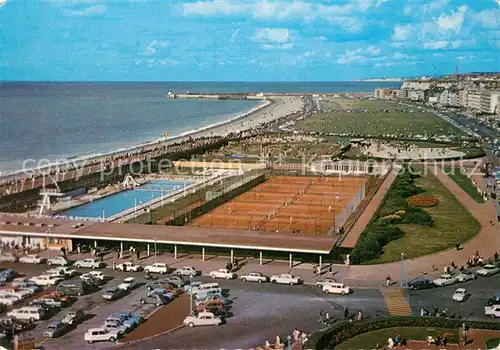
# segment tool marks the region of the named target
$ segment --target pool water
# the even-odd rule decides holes
[[[193,182],[158,180],[152,180],[131,190],[125,190],[96,200],[67,210],[61,213],[62,215],[76,217],[83,217],[98,218],[103,217],[103,210],[105,217],[109,217],[134,207],[136,205],[138,206],[173,191],[192,184]]]

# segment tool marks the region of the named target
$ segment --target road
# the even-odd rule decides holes
[[[102,349],[106,348],[131,349],[142,349],[203,348],[212,349],[251,348],[264,343],[267,338],[272,343],[277,333],[283,338],[292,333],[294,327],[310,333],[326,326],[317,322],[320,310],[327,311],[334,320],[342,319],[345,306],[354,314],[360,309],[367,318],[384,317],[388,315],[387,307],[379,289],[356,289],[348,296],[324,295],[320,289],[312,285],[300,285],[296,286],[250,283],[245,283],[238,280],[218,280],[221,287],[228,290],[232,303],[229,310],[232,315],[225,324],[215,328],[211,327],[189,329],[183,328],[172,333],[141,342],[128,345],[101,343],[90,345],[83,342],[83,334],[89,328],[99,326],[109,314],[125,310],[137,311],[145,315],[152,309],[141,309],[139,300],[145,291],[142,286],[116,302],[103,302],[100,291],[79,299],[73,307],[83,307],[94,316],[76,329],[58,339],[49,339],[42,344],[45,349],[63,350],[75,345],[80,349]],[[500,275],[487,278],[482,278],[459,285],[472,291],[472,297],[463,304],[462,314],[472,320],[491,320],[482,314],[485,300],[499,289],[500,283]],[[458,285],[446,287],[421,291],[405,292],[414,314],[418,315],[422,307],[432,308],[435,304],[441,308],[448,308],[450,314],[455,312],[460,308],[458,303],[452,301],[451,296]],[[15,268],[18,272],[29,275],[39,274],[48,268],[43,265],[26,265],[17,263],[5,267]],[[106,275],[114,277],[104,288],[117,285],[128,273],[105,269]],[[43,322],[32,332],[39,340],[45,327],[54,319],[60,319],[65,312],[63,310],[59,315]],[[208,277],[202,276],[195,279],[203,281],[213,281]],[[140,282],[143,277],[143,273],[135,274]]]

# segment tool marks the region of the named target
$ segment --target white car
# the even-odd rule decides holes
[[[7,254],[0,254],[0,262],[15,262],[17,261],[17,257],[10,253],[5,253]]]
[[[38,264],[42,263],[46,261],[46,258],[40,257],[39,255],[31,254],[29,255],[23,256],[18,260],[22,263],[25,263]]]
[[[29,279],[38,285],[43,286],[57,285],[60,281],[64,280],[60,277],[55,275],[41,275]]]
[[[274,275],[270,278],[271,283],[280,284],[287,284],[292,286],[301,283],[301,281],[299,278],[294,276],[290,274],[282,274],[278,275]]]
[[[96,279],[103,281],[106,279],[106,275],[101,271],[91,271],[86,275],[88,275],[93,278]]]
[[[134,288],[137,284],[137,282],[135,278],[133,277],[128,277],[124,279],[122,283],[118,285],[118,288],[124,290],[128,291]]]
[[[342,283],[336,283],[334,284],[330,284],[324,285],[322,291],[326,294],[336,294],[345,295],[350,293],[350,287],[346,286]]]
[[[0,295],[0,304],[6,305],[7,306],[11,306],[16,303],[19,302],[19,299],[13,296],[9,295]]]
[[[194,267],[190,266],[185,266],[180,268],[179,268],[174,271],[173,274],[179,276],[185,276],[194,277],[198,275],[199,273]]]
[[[63,266],[58,268],[58,270],[62,272],[65,276],[70,277],[72,277],[78,274],[78,272],[77,271],[66,266]]]
[[[500,318],[500,305],[494,305],[490,306],[485,306],[485,314],[486,316],[490,316],[496,318]]]
[[[484,265],[483,268],[480,269],[476,271],[477,275],[482,276],[484,277],[493,275],[500,272],[500,268],[495,266],[496,265],[488,264],[486,265]]]
[[[29,290],[25,289],[13,288],[8,288],[0,290],[0,294],[7,294],[19,296],[22,299],[29,296],[29,295],[33,294],[33,292]]]
[[[462,288],[458,288],[453,295],[452,298],[454,301],[461,302],[465,301],[470,295],[470,294],[466,289]]]
[[[50,269],[45,272],[44,274],[47,275],[54,275],[61,278],[65,278],[66,276],[66,274],[58,268],[53,268],[55,269]]]
[[[89,258],[89,259],[80,260],[75,262],[74,266],[77,268],[92,268],[94,269],[104,267],[104,262],[103,264],[100,260],[96,259]]]
[[[109,330],[105,328],[92,328],[88,330],[87,331],[84,336],[84,340],[91,344],[94,342],[101,341],[106,341],[115,342],[119,337],[119,335],[117,331],[113,330]]]
[[[154,263],[154,264],[146,266],[144,269],[146,273],[158,273],[163,274],[168,273],[169,269],[168,266],[164,263]]]
[[[337,284],[338,283],[335,279],[329,278],[327,278],[316,282],[317,287],[321,289],[325,286],[333,284]]]
[[[229,279],[233,279],[237,276],[236,275],[227,269],[218,269],[218,270],[210,272],[210,276],[215,279],[215,278],[224,279],[231,280]]]
[[[269,278],[261,273],[259,272],[251,272],[247,274],[240,277],[243,282],[248,282],[246,281],[255,282],[261,283],[270,281],[269,280]]]
[[[7,313],[7,316],[22,320],[36,321],[40,320],[44,318],[45,314],[44,310],[40,307],[36,306],[27,306],[17,309],[13,310]]]
[[[142,267],[131,262],[124,262],[115,266],[115,269],[121,271],[134,272],[138,272],[142,270]]]
[[[451,285],[457,282],[457,278],[456,277],[449,274],[444,274],[440,276],[440,278],[434,280],[433,283],[437,286],[441,286],[439,287]]]
[[[48,265],[57,265],[64,266],[68,265],[68,262],[64,257],[60,256],[55,256],[48,259],[47,262]]]
[[[221,324],[222,322],[221,318],[217,317],[213,313],[209,312],[200,312],[198,315],[194,316],[188,316],[184,319],[183,323],[189,327],[191,328],[197,326],[217,326]]]
[[[467,281],[476,279],[477,277],[475,274],[468,270],[465,270],[459,273],[456,278],[458,283],[459,282],[462,283]]]

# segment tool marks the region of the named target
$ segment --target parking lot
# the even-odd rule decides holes
[[[108,278],[107,282],[100,286],[100,290],[84,296],[80,296],[76,302],[48,319],[38,322],[36,328],[28,332],[36,339],[38,344],[46,349],[66,349],[76,346],[80,349],[102,349],[112,347],[124,349],[212,348],[250,348],[264,343],[266,339],[272,341],[277,333],[284,338],[296,328],[309,333],[327,326],[318,322],[320,310],[328,312],[333,323],[343,319],[344,307],[348,307],[350,314],[355,314],[358,310],[362,310],[365,318],[386,317],[389,313],[384,299],[379,289],[356,289],[348,295],[324,294],[320,288],[310,284],[292,286],[268,283],[244,282],[240,280],[216,280],[230,301],[227,309],[229,313],[224,324],[219,327],[200,327],[179,329],[172,333],[129,344],[121,343],[98,342],[90,345],[85,342],[84,335],[88,329],[100,327],[108,316],[124,311],[129,311],[146,317],[158,308],[152,305],[141,305],[140,300],[147,295],[145,272],[123,272],[105,268],[98,270],[104,272]],[[435,303],[440,309],[448,308],[450,315],[460,309],[464,318],[470,319],[491,320],[483,314],[484,303],[488,296],[497,291],[496,286],[500,285],[500,274],[459,284],[473,293],[465,303],[456,303],[451,298],[458,285],[419,291],[405,291],[406,297],[414,314],[418,315],[422,307],[432,308]],[[83,308],[88,315],[85,321],[57,339],[44,338],[42,334],[48,325],[63,318],[67,311]],[[105,301],[101,296],[105,289],[118,286],[127,276],[135,276],[138,286],[116,301]],[[41,274],[49,268],[46,264],[2,263],[2,268],[13,268],[20,274],[30,277]],[[210,276],[197,276],[193,280],[204,282],[214,282]],[[78,273],[83,274],[93,270],[78,268]],[[173,304],[165,306],[162,310],[167,310]]]

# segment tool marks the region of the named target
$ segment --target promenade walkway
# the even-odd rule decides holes
[[[478,235],[466,243],[464,243],[459,251],[454,248],[434,254],[404,261],[405,280],[429,273],[433,270],[433,266],[441,271],[443,266],[449,266],[453,260],[457,265],[463,264],[477,251],[483,256],[487,258],[492,256],[496,252],[500,252],[500,230],[498,224],[490,225],[490,221],[496,222],[495,214],[493,208],[493,204],[491,200],[484,203],[477,203],[458,185],[440,169],[431,167],[431,170],[443,184],[457,199],[478,221],[481,225],[481,229]],[[344,277],[349,280],[369,280],[382,282],[388,274],[393,277],[400,276],[400,262],[395,262],[386,264],[363,266],[350,266]]]

